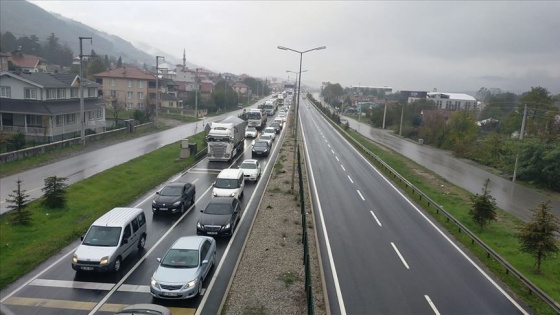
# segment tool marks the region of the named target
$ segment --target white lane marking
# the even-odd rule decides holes
[[[341,164],[341,169],[342,167],[343,171],[346,171],[344,166]]]
[[[334,150],[331,149],[332,154],[335,154]]]
[[[351,183],[355,183],[354,182],[350,176],[351,175],[348,175],[348,179],[349,179]]]
[[[410,269],[408,265],[403,257],[399,251],[396,246],[392,241],[391,244],[394,249],[404,265],[407,269]]]
[[[373,166],[365,156],[360,152],[347,140],[339,134],[340,139],[346,142],[349,147],[353,150],[380,176],[384,179],[386,183],[392,187],[396,193],[400,195],[420,216],[424,218],[426,222],[430,225],[454,248],[475,268],[505,297],[523,314],[528,315],[530,314],[523,308],[505,291],[477,264],[437,226],[407,197],[398,189],[394,186],[392,182],[388,179],[377,169]]]
[[[432,301],[428,295],[424,295],[425,298],[432,309],[436,315],[440,315],[440,314],[434,303]]]
[[[376,216],[373,211],[370,211],[370,212],[374,218],[377,222],[380,227],[383,225],[381,223]]]
[[[365,199],[359,190],[357,190],[358,193],[363,201],[365,201]]]
[[[327,144],[329,148],[331,147],[330,144]]]
[[[339,161],[340,161],[338,157],[339,156],[335,156],[336,160]]]
[[[335,263],[334,262],[332,251],[326,227],[323,213],[320,200],[317,198],[316,202],[322,228],[323,236],[325,240],[325,245],[327,250],[327,254],[329,262],[335,288],[336,295],[341,315],[346,315],[346,312],[344,302],[342,296]],[[310,181],[313,186],[315,192],[317,188],[314,178],[313,163],[307,163],[309,168]],[[306,149],[304,152],[307,158],[307,161],[310,161],[309,151]],[[302,135],[305,140],[305,134],[302,127]],[[306,147],[307,142],[304,140],[304,144]]]
[[[35,286],[67,288],[90,290],[100,290],[109,291],[115,285],[112,283],[98,283],[92,282],[70,281],[61,280],[41,279],[37,279],[30,283],[30,285]],[[131,292],[146,293],[150,293],[150,287],[147,285],[138,285],[124,284],[116,291],[123,292]]]
[[[326,138],[325,137],[324,139],[327,144],[328,142]]]

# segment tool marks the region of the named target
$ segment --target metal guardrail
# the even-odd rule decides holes
[[[305,208],[304,187],[302,171],[301,156],[299,146],[297,149],[297,161],[298,177],[300,200],[300,209],[302,220],[302,241],[304,249],[303,263],[305,270],[305,285],[307,308],[307,315],[314,315],[314,309],[313,292],[311,278],[311,263],[309,255],[309,249],[307,231],[306,215]]]
[[[370,156],[393,176],[403,183],[407,189],[411,189],[413,194],[418,193],[420,200],[425,199],[429,208],[431,206],[436,209],[436,213],[442,213],[446,216],[447,220],[452,222],[459,228],[459,232],[465,232],[471,239],[472,244],[476,243],[486,251],[488,258],[492,257],[499,262],[505,268],[506,274],[512,274],[529,289],[530,294],[534,293],[544,302],[548,304],[555,312],[560,315],[560,304],[554,300],[522,274],[518,271],[503,258],[480,239],[466,227],[424,193],[421,191],[376,155],[349,135],[345,130],[328,117],[321,111],[322,115],[327,119],[355,145],[361,149],[362,151]],[[313,102],[315,106],[320,106],[318,105]]]

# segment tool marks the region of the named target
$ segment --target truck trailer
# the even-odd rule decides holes
[[[229,116],[221,121],[211,123],[211,128],[206,137],[208,148],[208,154],[207,154],[209,161],[225,161],[229,162],[238,154],[243,151],[245,138],[245,129],[247,125],[247,122],[235,116]]]

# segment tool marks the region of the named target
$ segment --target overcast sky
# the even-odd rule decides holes
[[[293,80],[295,75],[285,71],[299,71],[299,54],[277,49],[279,45],[302,51],[325,45],[326,50],[312,51],[303,55],[302,82],[316,84],[326,81],[343,85],[391,86],[395,90],[434,90],[449,92],[476,91],[481,87],[498,88],[515,92],[527,91],[532,86],[542,86],[557,95],[560,91],[560,1],[432,1],[225,1],[50,1],[31,1],[48,11],[55,12],[105,32],[119,36],[135,44],[143,43],[161,50],[169,57],[181,60],[185,48],[188,61],[218,72],[246,73],[256,77],[272,76]]]

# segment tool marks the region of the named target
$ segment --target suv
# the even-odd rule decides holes
[[[241,217],[241,209],[238,199],[231,197],[215,197],[217,198],[212,198],[204,210],[201,210],[202,215],[197,224],[197,235],[223,236],[231,236],[233,233]]]

